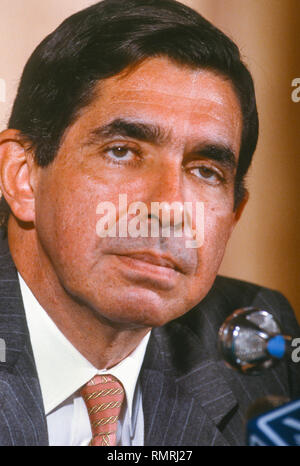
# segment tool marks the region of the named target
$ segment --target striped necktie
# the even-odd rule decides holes
[[[80,393],[84,400],[87,407],[92,431],[92,438],[89,445],[94,446],[115,446],[116,444],[117,423],[124,398],[124,389],[121,383],[112,375],[97,375],[82,388]]]

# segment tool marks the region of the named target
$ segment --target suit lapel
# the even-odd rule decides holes
[[[47,445],[48,441],[46,422],[44,412],[41,392],[36,371],[24,310],[16,269],[11,258],[6,240],[1,240],[0,245],[0,337],[5,343],[5,360],[0,363],[0,445]]]
[[[194,334],[184,327],[174,322],[167,325],[167,330],[163,328],[153,330],[148,347],[142,373],[142,384],[145,427],[145,445],[175,446],[180,445],[229,445],[222,433],[224,425],[237,408],[237,401],[231,389],[223,376],[219,362],[215,359],[211,359],[201,351],[200,340],[196,339]]]

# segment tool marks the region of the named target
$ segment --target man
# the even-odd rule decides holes
[[[194,11],[172,0],[104,0],[68,19],[41,43],[26,65],[7,130],[1,134],[1,188],[9,214],[6,239],[2,243],[1,275],[2,298],[1,336],[6,342],[6,360],[2,362],[0,383],[2,404],[0,416],[0,442],[4,445],[120,445],[238,445],[245,443],[244,426],[246,410],[255,399],[266,394],[296,396],[299,385],[293,370],[284,363],[254,379],[234,373],[224,365],[217,351],[217,336],[220,325],[231,312],[244,306],[256,306],[271,310],[279,320],[287,334],[297,334],[297,324],[289,305],[280,294],[252,285],[216,276],[230,235],[241,215],[248,196],[243,182],[257,143],[258,124],[252,78],[240,59],[237,48],[230,40]],[[121,194],[129,205],[147,206],[149,214],[139,222],[150,229],[155,221],[159,228],[159,235],[120,235],[120,224],[124,214],[119,204]],[[115,206],[117,228],[115,235],[98,229],[102,202]],[[98,404],[97,397],[106,389],[92,388],[100,382],[111,384],[118,383],[124,398]],[[186,247],[196,229],[196,210],[203,205],[203,242],[196,247]],[[179,224],[187,226],[181,236],[177,235],[178,220],[170,210],[174,202],[184,214],[186,204],[192,208]],[[112,409],[118,409],[97,420],[93,418],[100,410]],[[163,235],[166,212],[169,216],[170,236]],[[161,202],[161,212],[153,216],[151,206]],[[128,226],[135,216],[132,210],[127,217]],[[115,385],[108,385],[110,391],[119,392]],[[96,429],[102,424],[106,424],[106,431]],[[88,407],[90,398],[97,404]]]

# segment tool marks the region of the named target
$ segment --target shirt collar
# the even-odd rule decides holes
[[[144,337],[136,349],[127,357],[114,367],[108,370],[98,370],[78,351],[62,333],[39,303],[19,273],[20,286],[35,360],[42,393],[46,416],[77,391],[86,383],[97,374],[109,373],[118,378],[124,386],[129,414],[131,420],[136,417],[134,411],[134,397],[139,374],[150,335],[150,332]]]

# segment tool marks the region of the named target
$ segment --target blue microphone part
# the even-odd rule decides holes
[[[300,446],[300,400],[295,400],[271,410],[249,421],[247,425],[247,445],[252,446]]]
[[[285,355],[286,347],[286,343],[284,337],[281,335],[276,335],[268,340],[267,345],[267,350],[270,355],[276,358],[280,359]]]

